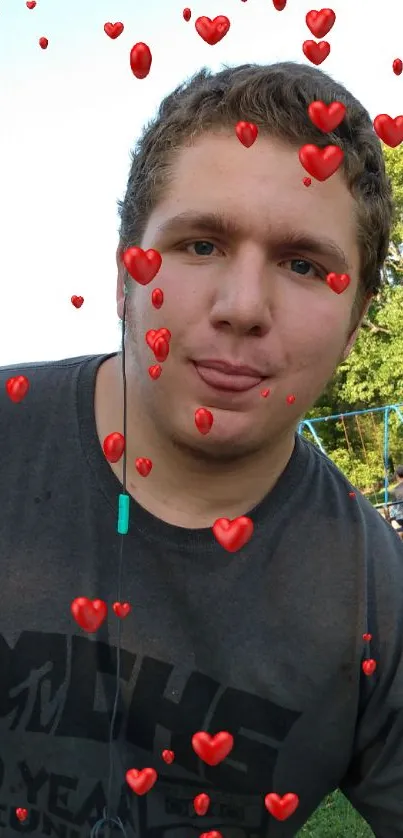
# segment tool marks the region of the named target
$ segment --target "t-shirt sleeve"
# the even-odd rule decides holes
[[[340,788],[355,808],[369,824],[377,838],[403,838],[403,544],[387,523],[368,535],[370,544],[372,539],[374,552],[368,568],[368,632],[372,634],[369,651],[363,654],[363,660],[369,657],[376,659],[377,667],[372,677],[362,673],[361,705],[356,731],[353,757]]]

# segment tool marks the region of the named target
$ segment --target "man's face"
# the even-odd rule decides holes
[[[152,422],[160,435],[211,459],[237,458],[272,448],[278,441],[293,437],[298,420],[310,409],[322,392],[346,350],[347,355],[355,336],[349,341],[349,323],[358,281],[359,261],[353,199],[339,172],[324,182],[305,187],[297,150],[276,140],[262,136],[247,150],[233,132],[203,135],[192,147],[182,149],[174,166],[174,178],[166,197],[151,214],[141,245],[144,250],[155,248],[162,256],[162,267],[153,282],[146,287],[136,284],[127,312],[128,385],[147,420]],[[261,379],[247,390],[235,392],[217,388],[203,381],[194,363],[211,359],[256,368]],[[171,331],[170,352],[158,381],[149,377],[148,368],[157,362],[144,337],[147,331],[164,327]],[[182,222],[164,231],[165,224],[183,212],[198,215],[214,213],[230,221],[237,230],[225,233],[194,222]],[[317,252],[316,247],[286,243],[289,236],[328,240],[344,253],[347,264],[337,254]],[[349,273],[352,283],[342,294],[336,294],[326,283],[327,273]],[[214,420],[210,433],[202,436],[195,424],[195,411],[202,406],[212,412]],[[150,302],[153,288],[163,289],[164,305],[157,311]],[[122,268],[118,284],[118,314],[122,318]],[[260,394],[270,389],[267,398]]]

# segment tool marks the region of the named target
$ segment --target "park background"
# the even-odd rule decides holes
[[[129,154],[145,123],[153,117],[162,98],[204,65],[212,70],[249,62],[262,64],[288,60],[309,64],[302,51],[302,41],[314,38],[305,24],[306,12],[323,7],[305,0],[288,0],[284,11],[276,11],[271,0],[198,0],[190,3],[192,20],[184,22],[180,0],[148,0],[147,4],[126,0],[39,0],[32,11],[23,0],[2,0],[0,7],[0,225],[2,240],[0,251],[1,300],[0,313],[0,366],[117,351],[120,347],[115,298],[116,289],[117,201],[124,195],[130,162]],[[355,347],[306,418],[333,415],[403,403],[403,147],[384,148],[388,171],[393,182],[397,212],[381,294],[374,300]],[[396,118],[403,111],[403,77],[392,73],[393,59],[403,57],[403,0],[335,0],[336,23],[326,38],[332,51],[320,68],[345,85],[365,105],[372,119],[382,112]],[[381,501],[384,476],[382,412],[338,421],[323,422],[316,426],[327,454],[372,502]],[[327,799],[300,833],[305,838],[367,838],[373,833],[338,792]],[[212,17],[227,14],[232,26],[218,45],[209,46],[198,36],[193,23],[201,15]],[[136,80],[129,66],[130,48],[140,40],[148,44],[154,57],[148,78]],[[403,462],[403,428],[396,415],[391,414],[389,453],[395,465]],[[124,33],[114,41],[103,30],[105,22],[124,22]],[[82,309],[73,308],[71,296],[84,296]],[[39,48],[39,37],[48,37],[48,49]]]

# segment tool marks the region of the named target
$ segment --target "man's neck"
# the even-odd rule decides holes
[[[126,444],[127,463],[126,476],[126,490],[144,508],[165,522],[190,529],[208,527],[219,517],[233,518],[246,514],[258,504],[271,490],[289,462],[295,443],[293,434],[265,458],[259,453],[241,463],[204,462],[160,440],[152,425],[148,422],[141,422],[141,417],[135,416],[136,410],[128,401]],[[123,390],[121,380],[120,357],[116,356],[104,362],[98,373],[95,395],[95,412],[98,435],[101,445],[107,435],[115,431],[123,434]],[[138,473],[134,465],[136,458],[143,455],[152,461],[153,465],[150,476],[145,478]],[[123,458],[117,463],[109,463],[118,480],[123,484]]]

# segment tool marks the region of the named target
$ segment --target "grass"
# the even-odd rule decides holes
[[[353,808],[341,792],[337,791],[325,798],[325,799],[302,829],[298,833],[298,838],[374,838],[374,834],[366,822]]]

